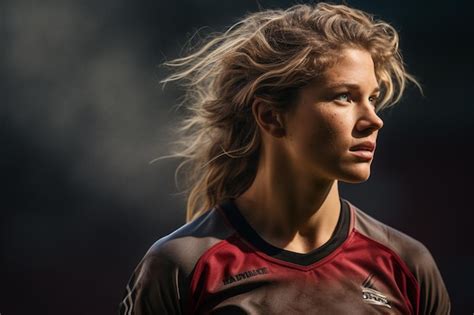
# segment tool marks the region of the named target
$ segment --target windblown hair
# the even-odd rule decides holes
[[[185,170],[187,202],[187,222],[191,220],[225,199],[238,197],[252,184],[256,174],[261,144],[260,131],[251,110],[252,104],[257,98],[266,102],[279,111],[291,111],[291,106],[297,91],[325,71],[338,58],[343,48],[360,48],[369,52],[374,62],[375,74],[381,89],[381,95],[375,110],[379,110],[399,102],[408,80],[420,87],[415,78],[406,72],[399,49],[399,38],[395,29],[384,21],[376,20],[368,13],[342,5],[319,3],[314,5],[298,4],[286,10],[268,10],[250,14],[223,33],[213,35],[188,55],[164,64],[177,70],[161,83],[180,81],[186,89],[185,105],[188,113],[180,125],[175,151],[169,156],[183,158],[176,171]]]

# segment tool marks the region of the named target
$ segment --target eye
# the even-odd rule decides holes
[[[335,98],[335,100],[347,102],[351,101],[350,96],[350,94],[348,93],[342,93],[338,95]]]
[[[369,102],[374,106],[376,106],[378,102],[379,98],[380,97],[376,95],[374,96],[369,97]]]

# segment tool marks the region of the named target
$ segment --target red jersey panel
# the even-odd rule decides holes
[[[246,221],[231,198],[154,244],[139,264],[131,278],[120,308],[120,314],[450,314],[449,296],[432,256],[423,244],[404,234],[372,218],[346,200],[341,198],[341,209],[338,223],[331,239],[322,246],[306,254],[297,253],[274,247],[259,236]]]

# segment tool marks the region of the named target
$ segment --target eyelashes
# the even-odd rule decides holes
[[[335,100],[348,101],[350,101],[350,97],[349,93],[342,93],[338,95],[335,98]]]
[[[378,104],[379,100],[379,96],[372,96],[368,98],[370,99],[369,100],[374,106]]]
[[[353,100],[352,95],[351,97],[350,93],[340,93],[334,97],[334,100],[339,101],[348,102],[352,102]],[[374,95],[369,97],[369,102],[374,106],[376,106],[379,99],[379,96]]]

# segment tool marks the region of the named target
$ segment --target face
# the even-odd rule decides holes
[[[370,175],[370,169],[375,148],[370,148],[371,144],[376,144],[378,131],[383,125],[383,121],[375,114],[375,107],[379,91],[374,69],[373,61],[369,53],[363,50],[349,48],[342,51],[342,55],[338,62],[326,70],[322,76],[299,91],[299,96],[295,105],[295,110],[286,117],[286,137],[283,138],[293,166],[312,173],[324,179],[339,180],[351,183],[366,181]]]

